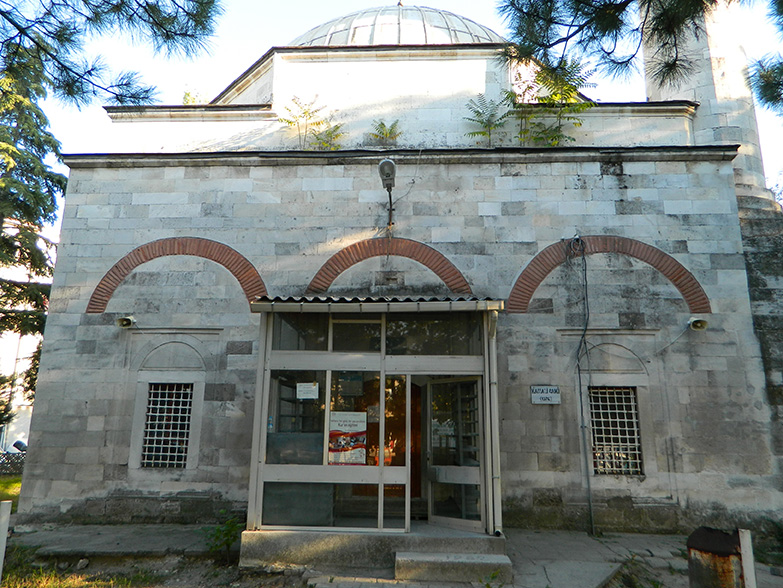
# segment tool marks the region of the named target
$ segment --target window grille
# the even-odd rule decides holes
[[[152,468],[182,468],[186,466],[193,399],[193,384],[175,383],[149,383],[149,389],[142,451],[141,466]]]
[[[643,470],[636,389],[631,387],[589,387],[589,398],[591,418],[594,474],[614,475],[643,475]]]

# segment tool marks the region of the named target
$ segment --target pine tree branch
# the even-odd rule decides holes
[[[4,11],[0,11],[0,16],[12,25],[18,31],[19,36],[33,44],[39,52],[43,54],[59,69],[96,90],[109,94],[118,104],[136,104],[148,101],[154,93],[154,87],[140,88],[135,91],[124,93],[115,88],[121,87],[129,88],[131,80],[126,81],[120,76],[118,85],[103,85],[94,74],[98,71],[97,62],[92,66],[79,71],[67,61],[60,58],[58,54],[41,41],[26,28]],[[79,95],[69,97],[77,101],[87,100],[86,92]],[[50,83],[54,83],[58,79],[57,75],[49,72]],[[46,60],[41,60],[42,65],[46,70]],[[68,84],[73,86],[73,80]]]

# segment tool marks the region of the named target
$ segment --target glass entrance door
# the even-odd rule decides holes
[[[487,488],[492,463],[490,449],[486,447],[484,407],[489,405],[489,388],[484,384],[490,365],[484,352],[488,321],[473,313],[326,314],[301,312],[274,314],[267,330],[261,404],[254,431],[259,458],[252,474],[251,528],[338,528],[410,531],[411,521],[426,521],[482,532],[497,517],[488,501],[495,497]]]
[[[483,527],[482,466],[481,462],[482,446],[482,412],[480,377],[456,378],[433,377],[427,387],[428,428],[427,463],[427,477],[429,502],[428,517],[431,522],[469,530],[481,531]]]

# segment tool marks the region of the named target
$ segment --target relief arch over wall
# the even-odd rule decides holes
[[[691,273],[673,257],[655,247],[630,238],[606,235],[582,236],[585,255],[600,253],[618,253],[630,256],[648,264],[665,276],[682,295],[691,313],[711,313],[711,306],[708,298],[701,285]],[[548,246],[538,253],[528,264],[516,280],[508,299],[506,310],[512,313],[525,313],[536,289],[553,270],[567,260],[569,256],[568,246],[569,240],[564,240]]]
[[[351,267],[369,258],[387,255],[405,257],[423,265],[437,275],[453,293],[472,295],[472,289],[463,275],[445,256],[433,248],[420,242],[402,238],[383,238],[379,237],[365,240],[352,244],[337,252],[325,262],[307,287],[307,294],[317,294],[325,292],[339,275]]]
[[[190,237],[176,237],[161,239],[139,246],[120,259],[104,276],[95,288],[87,306],[86,313],[103,313],[115,290],[133,269],[144,263],[160,257],[176,255],[188,255],[208,259],[219,264],[229,271],[238,281],[249,303],[257,297],[266,295],[267,291],[264,282],[253,265],[242,255],[227,245],[207,239]]]

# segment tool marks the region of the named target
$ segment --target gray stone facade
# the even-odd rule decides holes
[[[779,519],[783,500],[780,475],[781,438],[780,211],[760,190],[738,209],[736,146],[695,141],[689,123],[695,104],[672,103],[666,123],[681,134],[657,143],[654,129],[635,142],[615,119],[617,112],[644,112],[645,105],[617,106],[602,121],[600,107],[590,112],[592,129],[570,148],[475,148],[462,144],[428,150],[425,130],[419,144],[388,150],[347,149],[326,153],[257,149],[269,132],[260,130],[242,149],[160,153],[69,156],[70,178],[19,513],[28,520],[195,522],[215,519],[221,509],[247,509],[263,359],[264,319],[249,310],[250,284],[261,284],[272,297],[302,296],[332,255],[370,239],[403,239],[434,248],[462,274],[476,297],[510,301],[498,320],[498,401],[503,513],[506,526],[585,528],[590,508],[600,529],[676,531],[698,524]],[[636,475],[596,475],[586,458],[591,440],[582,436],[587,387],[630,387],[636,391],[643,468]],[[187,468],[155,471],[139,466],[147,385],[194,382],[191,437]],[[330,296],[450,296],[446,281],[412,253],[362,259],[340,271],[325,293]],[[387,230],[387,197],[378,180],[377,163],[388,156],[398,164],[392,230]],[[559,386],[560,405],[532,405],[530,386]],[[588,248],[544,265],[545,248],[581,242]],[[773,227],[774,236],[752,230],[754,214]],[[464,142],[458,114],[450,113],[450,132]],[[614,147],[596,147],[591,135],[618,140]],[[687,327],[694,316],[710,323],[704,332]],[[770,212],[749,214],[747,207],[760,201]],[[132,315],[133,327],[118,329],[115,320]],[[654,103],[646,113],[661,113],[666,104]],[[537,262],[547,269],[530,281]],[[486,75],[493,88],[500,76]]]

